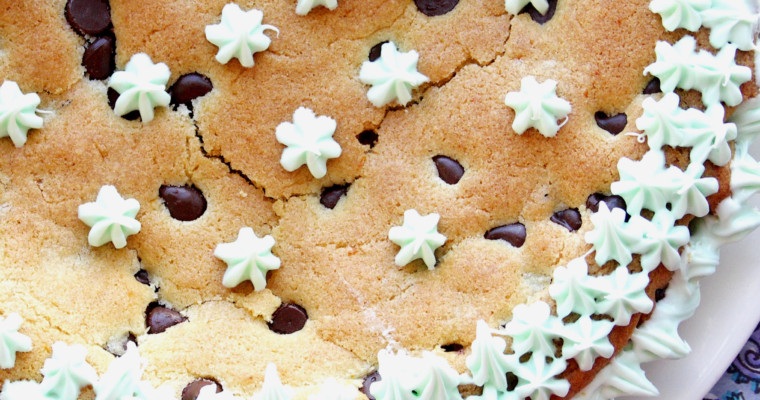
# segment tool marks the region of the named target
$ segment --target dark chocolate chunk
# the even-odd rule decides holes
[[[511,372],[507,372],[506,376],[507,380],[507,390],[509,391],[513,391],[516,387],[518,383],[518,378],[515,374]]]
[[[140,269],[134,276],[137,281],[145,285],[150,285],[149,275],[147,271],[143,269]]]
[[[106,79],[112,75],[115,69],[115,41],[113,37],[109,36],[104,36],[96,39],[91,43],[87,44],[84,51],[82,63],[89,77],[95,80],[102,80]]]
[[[377,382],[382,380],[379,372],[376,371],[371,374],[366,376],[363,380],[362,386],[359,390],[368,397],[369,400],[376,400],[375,397],[370,394],[370,387],[372,383]]]
[[[464,169],[460,163],[453,159],[442,155],[439,155],[432,158],[437,168],[440,178],[445,182],[452,185],[458,183],[464,173]]]
[[[655,301],[658,302],[662,300],[666,297],[666,291],[668,287],[668,285],[667,285],[663,288],[656,289],[655,294]]]
[[[345,196],[347,192],[348,185],[335,185],[324,189],[321,195],[320,202],[323,206],[329,209],[334,209],[341,197]]]
[[[649,81],[643,91],[643,94],[652,94],[661,93],[660,82],[659,78],[655,77],[653,79]]]
[[[521,13],[527,12],[536,23],[543,24],[551,20],[554,15],[556,11],[557,4],[557,0],[548,0],[549,6],[545,14],[539,13],[531,3],[525,6],[520,12]]]
[[[373,148],[376,144],[378,140],[378,135],[375,131],[367,130],[362,132],[356,136],[358,141],[363,145],[367,145]]]
[[[207,207],[207,202],[201,191],[194,186],[187,185],[183,186],[172,186],[162,185],[159,190],[159,196],[163,199],[168,210],[172,218],[182,221],[192,221],[200,217],[205,211]]]
[[[222,389],[221,385],[215,380],[206,378],[201,378],[203,379],[198,379],[188,384],[182,391],[181,396],[181,400],[196,400],[199,395],[201,389],[206,386],[211,385],[216,385],[216,393],[220,393]]]
[[[415,4],[420,12],[430,17],[443,15],[446,14],[455,8],[459,2],[459,0],[414,0]]]
[[[571,232],[576,231],[581,228],[582,224],[582,220],[580,212],[577,208],[572,208],[560,211],[553,214],[550,220],[566,228]]]
[[[283,304],[272,314],[272,320],[268,325],[270,330],[280,334],[290,334],[301,330],[304,326],[308,319],[308,315],[304,309],[298,305],[294,304]]]
[[[607,196],[603,194],[599,193],[594,193],[587,198],[586,207],[593,212],[598,212],[599,202],[604,201],[607,205],[610,210],[613,208],[620,208],[624,210],[626,209],[626,204],[623,198],[617,195],[613,195]]]
[[[169,93],[171,96],[171,103],[177,105],[184,104],[190,107],[192,106],[191,102],[195,99],[203,96],[210,92],[213,88],[211,80],[206,76],[196,73],[191,73],[180,76],[177,80],[169,89]]]
[[[156,334],[163,333],[166,329],[183,322],[187,320],[187,318],[183,317],[180,313],[167,307],[161,306],[156,303],[151,303],[148,307],[147,311],[146,322],[149,334]]]
[[[109,88],[107,92],[108,101],[111,108],[113,109],[119,97],[119,93],[115,90],[113,88]],[[122,116],[121,118],[132,121],[139,119],[140,115],[139,111],[135,110],[128,113]]]
[[[595,119],[598,126],[603,129],[614,135],[618,134],[624,130],[627,124],[627,116],[623,113],[619,113],[613,116],[609,116],[603,112],[600,111],[595,113]]]
[[[111,24],[111,18],[109,5],[107,0],[68,0],[65,9],[65,16],[70,25],[81,34],[86,35],[94,36],[99,34],[106,30]]]
[[[512,223],[514,224],[505,225],[493,228],[485,233],[484,237],[489,240],[503,240],[518,248],[522,246],[526,239],[526,230],[524,225],[520,223]]]
[[[458,352],[463,350],[464,346],[460,344],[456,343],[449,343],[451,344],[446,344],[441,346],[442,349],[446,352]]]
[[[368,57],[369,61],[375,61],[381,57],[381,55],[382,45],[389,42],[390,41],[383,41],[373,46],[370,50]]]

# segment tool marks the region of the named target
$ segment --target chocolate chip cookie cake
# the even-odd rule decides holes
[[[610,399],[624,395],[657,395],[639,365],[655,359],[687,356],[690,347],[678,336],[678,324],[692,315],[699,302],[699,279],[716,271],[720,244],[740,238],[760,224],[760,213],[745,203],[760,187],[760,167],[748,150],[760,130],[760,103],[754,70],[759,6],[752,0],[171,0],[0,0],[0,400],[228,400],[232,399],[379,400],[489,400]]]

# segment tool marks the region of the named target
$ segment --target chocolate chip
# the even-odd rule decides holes
[[[603,129],[614,135],[616,135],[623,131],[627,123],[627,118],[626,114],[622,113],[617,114],[613,116],[609,116],[603,112],[600,111],[595,113],[595,119],[598,126]]]
[[[507,390],[511,392],[515,389],[518,383],[518,378],[515,374],[511,372],[507,372],[506,374],[507,382]]]
[[[137,281],[145,285],[150,285],[149,275],[147,271],[143,269],[140,269],[134,276]]]
[[[148,307],[147,311],[146,322],[149,334],[156,334],[163,333],[166,329],[183,322],[187,320],[187,318],[183,317],[179,312],[163,306],[158,305],[158,303],[151,303]]]
[[[109,5],[107,0],[68,0],[65,9],[65,16],[70,25],[81,34],[86,35],[94,36],[99,34],[106,30],[111,24],[111,18]]]
[[[439,177],[445,182],[452,185],[458,183],[464,173],[464,169],[460,163],[453,159],[442,155],[439,155],[432,158],[438,170]]]
[[[383,41],[373,46],[370,50],[368,57],[369,61],[375,61],[380,58],[382,45],[389,42],[390,41]]]
[[[294,304],[283,304],[272,314],[272,320],[268,325],[270,330],[280,334],[290,334],[301,330],[304,326],[308,319],[308,315],[304,309],[298,305]]]
[[[546,13],[544,14],[539,13],[531,3],[525,6],[520,12],[521,13],[527,12],[536,23],[543,24],[551,20],[555,13],[557,5],[557,0],[548,0],[549,6]]]
[[[658,302],[662,300],[666,297],[666,291],[668,287],[668,285],[667,285],[663,288],[656,289],[655,294],[655,301]]]
[[[451,344],[446,344],[441,346],[442,349],[446,352],[458,352],[463,350],[464,346],[460,344],[456,343],[449,343]]]
[[[655,77],[647,83],[647,84],[643,91],[643,94],[652,94],[661,93],[660,82],[659,78]]]
[[[373,148],[376,144],[378,140],[378,135],[375,131],[367,130],[362,132],[356,136],[357,140],[363,145],[367,145]]]
[[[593,212],[598,212],[599,202],[604,201],[607,205],[610,210],[614,208],[620,208],[626,211],[626,205],[625,200],[621,197],[617,195],[612,195],[608,196],[600,193],[594,193],[588,197],[586,204],[587,209],[591,210]]]
[[[443,15],[449,12],[455,8],[459,2],[459,0],[414,0],[415,4],[420,12],[430,17]]]
[[[171,96],[171,103],[177,105],[184,104],[191,108],[192,105],[192,100],[205,95],[213,89],[212,81],[206,76],[196,73],[191,73],[180,76],[177,80],[169,89],[169,93]]]
[[[182,221],[192,221],[199,218],[205,212],[207,205],[206,200],[201,191],[194,186],[187,185],[183,186],[172,186],[162,185],[159,190],[159,196],[163,199],[168,210],[172,218]]]
[[[329,209],[334,209],[341,197],[345,196],[347,192],[348,185],[335,185],[324,189],[321,195],[320,202],[323,206]]]
[[[571,232],[576,231],[581,228],[582,224],[582,220],[580,212],[577,208],[571,208],[554,213],[550,219],[551,221],[556,223],[566,228]]]
[[[83,57],[82,64],[90,78],[96,80],[102,80],[106,79],[112,75],[115,69],[115,39],[110,36],[104,36],[96,39],[93,42],[86,45]]]
[[[524,225],[520,223],[512,223],[514,224],[505,225],[493,228],[487,231],[484,236],[487,240],[503,240],[518,248],[522,246],[526,239],[526,230]]]
[[[382,380],[379,372],[376,371],[371,374],[367,376],[363,379],[362,387],[359,390],[368,397],[369,400],[377,400],[370,393],[370,386],[374,383]]]
[[[202,378],[194,381],[188,384],[182,391],[181,396],[181,400],[196,400],[199,395],[201,389],[206,386],[211,385],[216,385],[216,393],[220,393],[222,389],[221,385],[215,380],[206,378]]]
[[[119,93],[115,90],[113,88],[109,88],[107,92],[108,101],[111,108],[113,109],[119,97]],[[139,111],[135,110],[128,113],[122,116],[121,118],[132,121],[139,119],[140,115]]]
[[[136,336],[131,332],[129,332],[129,333],[125,340],[123,344],[123,348],[125,352],[126,351],[128,346],[127,346],[130,342],[135,344],[136,347],[137,345]]]

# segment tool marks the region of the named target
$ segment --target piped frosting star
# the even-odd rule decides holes
[[[648,8],[653,12],[661,15],[663,26],[669,31],[673,31],[679,28],[683,28],[695,33],[702,26],[702,17],[701,12],[709,8],[712,0],[652,0]]]
[[[359,393],[356,387],[340,383],[334,378],[329,378],[322,384],[318,393],[309,396],[307,400],[355,400]]]
[[[677,189],[671,195],[669,199],[672,214],[675,219],[679,219],[687,214],[691,214],[697,217],[703,217],[709,213],[709,204],[706,197],[718,192],[719,184],[716,178],[712,177],[702,177],[705,169],[704,164],[700,163],[690,163],[685,172],[672,165],[667,171],[668,178],[674,182]]]
[[[402,105],[408,104],[411,100],[411,90],[430,80],[425,76],[417,71],[417,66],[419,55],[415,50],[403,53],[398,51],[395,42],[386,42],[381,47],[381,55],[376,61],[364,61],[360,70],[359,78],[361,82],[372,86],[367,93],[368,100],[376,107],[381,107],[395,100]]]
[[[465,379],[444,359],[435,355],[430,352],[424,352],[421,359],[417,359],[418,367],[415,376],[415,382],[412,388],[412,393],[416,394],[415,398],[422,400],[434,400],[438,399],[457,400],[463,400],[458,389],[459,385],[465,383]],[[353,400],[353,398],[346,400]]]
[[[253,396],[252,400],[290,400],[293,395],[293,390],[288,386],[283,385],[280,378],[275,364],[269,363],[266,368],[264,382],[261,390]]]
[[[279,31],[276,27],[269,25],[262,25],[263,13],[255,8],[244,12],[237,4],[229,3],[222,10],[221,22],[219,24],[206,26],[205,33],[207,40],[220,48],[215,57],[218,62],[226,64],[233,58],[237,58],[242,66],[247,68],[254,67],[253,53],[265,51],[271,45],[271,39],[264,34],[267,30]]]
[[[16,352],[29,352],[32,348],[32,343],[29,337],[18,332],[23,321],[20,315],[16,313],[12,313],[4,318],[0,317],[0,368],[6,369],[13,368],[15,364],[16,356]]]
[[[296,14],[301,15],[307,15],[313,8],[321,5],[325,7],[330,10],[333,10],[337,8],[338,4],[337,0],[298,0],[296,8]]]
[[[571,110],[570,103],[556,95],[557,82],[549,79],[539,84],[533,75],[522,78],[520,91],[508,93],[505,98],[505,104],[516,112],[511,128],[518,134],[522,134],[529,128],[535,128],[546,137],[554,137],[561,126],[556,122],[567,116]]]
[[[293,122],[283,122],[276,127],[276,139],[287,147],[282,154],[280,162],[284,169],[290,172],[294,171],[305,164],[313,176],[318,179],[324,177],[327,171],[326,160],[339,157],[342,151],[340,146],[332,137],[336,129],[336,121],[326,116],[317,117],[313,111],[304,107],[298,107],[293,116]]]
[[[377,399],[386,400],[416,400],[417,398],[412,392],[415,381],[416,368],[418,364],[418,360],[404,353],[395,354],[387,350],[381,350],[378,354],[378,371],[382,379],[374,382],[370,385],[369,391],[371,395]]]
[[[622,196],[626,203],[627,211],[632,215],[639,214],[642,209],[657,210],[664,208],[671,192],[676,190],[675,184],[663,179],[666,171],[664,167],[665,160],[663,152],[658,150],[650,150],[638,162],[624,157],[618,160],[617,166],[620,176],[619,180],[611,184],[611,190],[613,194]]]
[[[551,363],[547,363],[546,357],[538,356],[534,353],[530,360],[520,365],[521,367],[514,372],[518,379],[517,384],[513,392],[509,393],[515,396],[507,399],[522,399],[529,398],[532,400],[548,400],[555,395],[559,397],[564,397],[569,392],[570,384],[567,380],[555,378],[566,369],[567,365],[566,361],[562,359],[554,359]]]
[[[557,305],[557,313],[559,317],[563,318],[573,312],[583,315],[590,315],[594,314],[596,307],[595,298],[600,294],[595,288],[592,283],[592,279],[588,274],[588,265],[584,257],[579,257],[569,262],[567,267],[559,267],[554,271],[553,282],[549,287],[549,292],[551,296],[555,301]]]
[[[22,93],[17,83],[12,81],[4,81],[0,88],[0,138],[9,136],[15,147],[22,147],[26,142],[29,129],[40,129],[43,125],[43,119],[36,114],[36,109],[40,102],[40,97],[35,93],[26,94]]]
[[[557,317],[550,315],[550,308],[548,304],[542,301],[538,301],[529,305],[521,304],[517,306],[513,309],[513,317],[511,321],[506,324],[501,333],[511,336],[513,339],[512,348],[518,356],[528,352],[532,352],[535,358],[540,353],[539,359],[543,356],[554,356],[556,348],[552,340],[558,336],[558,332],[561,322]]]
[[[41,383],[41,390],[46,397],[58,400],[77,400],[81,389],[86,386],[95,384],[99,378],[96,372],[86,361],[87,350],[84,346],[78,345],[69,346],[61,342],[55,342],[52,348],[52,356],[46,360],[41,371],[44,378]]]
[[[614,324],[606,320],[592,320],[589,315],[583,315],[575,323],[562,326],[562,335],[563,341],[562,354],[563,358],[572,359],[576,359],[579,366],[582,371],[588,371],[593,367],[594,361],[599,356],[607,358],[611,357],[614,352],[614,348],[610,342],[608,336],[612,330]]]
[[[89,245],[97,247],[112,241],[115,248],[119,249],[126,246],[126,237],[140,232],[141,224],[135,218],[140,208],[139,202],[134,199],[123,199],[114,186],[106,185],[101,188],[95,202],[88,203],[78,206],[78,218],[91,227],[88,237]]]
[[[35,381],[17,381],[13,382],[6,380],[3,385],[2,391],[0,393],[0,400],[51,400],[44,396],[39,383]]]
[[[685,135],[684,136],[683,145],[691,146],[690,157],[690,162],[702,164],[705,160],[709,160],[713,163],[719,166],[725,165],[730,161],[732,156],[731,149],[728,142],[737,138],[737,128],[735,124],[731,123],[724,123],[725,109],[719,104],[715,104],[708,107],[705,112],[695,112],[690,114],[691,122],[688,126],[684,128]]]
[[[547,0],[505,0],[505,8],[509,13],[517,15],[523,8],[529,4],[532,4],[535,9],[541,14],[546,14],[549,8],[549,4]]]
[[[591,219],[594,226],[593,230],[586,233],[584,237],[586,242],[592,244],[595,251],[595,261],[598,265],[602,265],[608,261],[613,260],[617,261],[621,265],[628,265],[632,260],[632,247],[639,242],[644,232],[632,230],[629,225],[625,223],[626,212],[619,208],[614,208],[610,211],[605,202],[600,202],[598,212],[591,215]]]
[[[758,14],[752,11],[758,7],[747,0],[713,0],[711,7],[701,11],[702,23],[705,27],[710,28],[710,44],[716,48],[722,48],[729,43],[731,43],[741,50],[745,51],[754,50],[753,38],[756,37],[758,21]]]
[[[679,269],[680,265],[680,259],[679,248],[689,242],[690,235],[687,226],[675,225],[675,219],[672,213],[665,208],[656,212],[651,222],[640,216],[633,216],[629,223],[639,225],[644,234],[641,241],[636,245],[634,251],[641,255],[641,265],[644,271],[650,272],[662,264],[672,271]]]
[[[167,65],[163,63],[154,64],[148,55],[141,53],[133,55],[123,71],[116,71],[108,81],[108,85],[120,94],[114,106],[114,111],[118,116],[122,116],[132,111],[138,110],[144,123],[150,122],[154,117],[154,107],[165,107],[169,105],[171,97],[166,91],[166,85],[170,76],[170,71]]]
[[[507,387],[507,383],[506,374],[509,370],[511,364],[508,357],[504,352],[506,348],[506,343],[504,339],[492,335],[493,331],[482,319],[477,322],[476,337],[472,344],[472,352],[465,360],[468,368],[472,373],[474,383],[481,386],[488,385],[500,391],[506,391]]]
[[[258,238],[251,227],[245,227],[240,229],[238,236],[235,242],[218,244],[213,254],[229,265],[223,277],[223,285],[230,288],[235,287],[247,279],[253,283],[255,291],[262,291],[266,286],[266,275],[268,271],[278,269],[281,263],[280,259],[272,254],[271,250],[275,242],[270,234],[262,238]]]
[[[389,239],[394,243],[401,247],[395,258],[396,265],[401,267],[406,265],[412,261],[418,259],[422,259],[430,271],[434,268],[436,263],[436,258],[434,252],[437,248],[443,245],[447,239],[444,235],[438,233],[437,226],[441,216],[435,212],[422,217],[415,209],[405,210],[403,225],[392,227],[389,231]]]
[[[630,274],[626,266],[619,266],[612,274],[595,278],[595,284],[602,295],[598,305],[598,313],[606,314],[612,316],[614,324],[624,326],[629,324],[632,315],[636,313],[649,313],[652,309],[654,304],[647,294],[645,290],[649,282],[648,273],[644,272]]]

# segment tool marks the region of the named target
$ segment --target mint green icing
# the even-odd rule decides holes
[[[700,13],[710,6],[711,0],[652,0],[648,8],[653,12],[659,14],[662,18],[662,25],[669,31],[673,31],[679,28],[683,28],[695,33],[702,26],[702,17]]]
[[[744,202],[760,190],[760,165],[749,153],[748,144],[743,143],[736,145],[735,157],[731,164],[731,178],[730,182],[732,195],[738,202]]]
[[[760,212],[749,204],[742,203],[732,198],[727,198],[718,205],[717,212],[717,218],[714,216],[706,216],[704,220],[711,234],[723,243],[732,242],[740,240],[750,233],[760,225]]]
[[[392,227],[389,231],[388,237],[394,243],[401,247],[395,258],[395,262],[397,266],[404,266],[416,259],[422,259],[429,270],[434,269],[436,262],[434,251],[445,243],[447,239],[444,235],[438,233],[437,227],[440,217],[437,213],[432,213],[423,217],[415,210],[411,209],[405,211],[403,225]]]
[[[78,206],[78,218],[91,227],[88,237],[89,245],[99,247],[111,241],[116,249],[125,248],[127,236],[140,232],[141,224],[135,218],[140,208],[139,202],[134,199],[123,199],[114,186],[107,185],[100,188],[95,202],[88,203]]]
[[[133,342],[128,342],[126,352],[120,357],[116,358],[110,363],[108,368],[94,387],[96,395],[96,400],[120,400],[125,397],[145,398],[144,397],[139,386],[142,374],[141,361],[137,348]]]
[[[642,239],[635,247],[634,251],[641,255],[641,266],[644,271],[650,272],[657,268],[661,263],[673,272],[680,268],[680,259],[679,248],[689,242],[690,235],[687,226],[675,225],[675,219],[672,213],[666,209],[660,209],[655,214],[651,221],[637,215],[631,216],[630,225],[637,225],[644,233]]]
[[[51,400],[43,395],[42,390],[39,383],[35,381],[18,381],[12,382],[7,379],[3,384],[1,393],[0,391],[0,400]]]
[[[546,137],[554,137],[560,128],[558,120],[567,117],[571,110],[570,103],[556,95],[557,82],[549,79],[539,84],[534,76],[527,76],[521,79],[521,87],[519,91],[507,93],[504,103],[515,111],[515,116],[511,127],[517,134],[521,134],[531,127],[536,129]]]
[[[592,382],[575,397],[576,400],[603,400],[612,399],[622,396],[638,395],[641,396],[655,396],[659,393],[657,389],[646,377],[635,352],[629,346],[614,357],[608,366],[600,371]]]
[[[542,301],[538,301],[529,305],[521,304],[514,308],[512,320],[506,324],[501,333],[511,336],[513,338],[512,349],[518,356],[530,352],[535,356],[539,354],[546,356],[554,356],[556,349],[552,339],[559,337],[557,333],[562,320],[550,314],[550,308],[548,304]]]
[[[263,13],[255,8],[244,12],[236,3],[229,3],[222,8],[221,23],[205,26],[206,39],[219,48],[215,58],[219,63],[226,64],[233,58],[237,58],[243,67],[249,68],[254,66],[254,53],[268,50],[272,40],[264,34],[268,29],[280,33],[276,27],[269,25],[262,25]]]
[[[395,354],[387,350],[378,352],[378,371],[382,379],[371,384],[369,391],[378,400],[417,400],[421,399],[430,400],[444,399],[461,400],[461,395],[458,390],[457,386],[465,382],[465,378],[457,373],[446,360],[427,352],[423,353],[423,358],[413,358],[404,353]]]
[[[641,117],[636,120],[636,127],[645,132],[647,139],[647,143],[652,150],[660,150],[664,145],[675,146],[682,146],[684,142],[684,133],[683,129],[690,124],[691,119],[687,112],[679,107],[680,101],[680,97],[672,92],[663,94],[665,95],[658,101],[653,97],[648,97],[643,101],[642,106],[644,111]]]
[[[572,313],[577,313],[581,315],[589,315],[594,314],[596,307],[595,298],[600,294],[593,285],[593,280],[588,274],[588,265],[584,257],[579,257],[569,262],[567,267],[560,266],[554,270],[553,282],[549,287],[549,292],[551,296],[556,302],[557,314],[561,319]]]
[[[507,387],[506,373],[510,371],[510,366],[513,364],[505,353],[506,343],[504,339],[492,335],[493,331],[482,319],[477,322],[476,337],[471,346],[471,354],[465,359],[468,369],[471,371],[474,383],[481,386],[487,385],[501,391],[506,391]]]
[[[694,61],[696,53],[696,40],[691,36],[687,35],[673,45],[664,41],[657,41],[655,48],[656,61],[644,69],[644,74],[650,73],[660,79],[660,87],[663,93],[673,92],[678,87],[691,89],[694,85],[695,76],[694,67]]]
[[[629,324],[632,315],[636,313],[649,313],[652,309],[654,304],[645,291],[649,281],[648,273],[644,272],[630,274],[626,266],[618,266],[612,274],[596,277],[594,284],[602,294],[598,303],[598,313],[610,315],[615,325],[624,326]]]
[[[731,116],[728,121],[735,124],[737,128],[737,143],[752,143],[760,132],[760,97],[756,97],[742,103],[739,107],[737,107]]]
[[[222,281],[223,285],[230,288],[235,287],[246,280],[250,280],[254,287],[255,291],[262,291],[266,286],[266,275],[268,271],[278,269],[281,264],[281,260],[270,251],[276,242],[270,234],[262,238],[258,238],[251,227],[242,227],[239,232],[237,239],[230,243],[224,243],[217,245],[214,251],[215,256],[225,262],[228,266]]]
[[[288,147],[282,153],[280,162],[284,169],[290,172],[295,171],[305,164],[313,176],[318,179],[324,177],[327,172],[326,163],[328,159],[337,158],[342,152],[340,145],[332,138],[336,128],[336,121],[326,116],[317,117],[313,111],[304,107],[298,107],[293,116],[293,123],[285,122],[278,125],[276,129],[276,140]]]
[[[36,114],[37,107],[40,103],[40,97],[35,93],[23,94],[15,81],[4,81],[0,88],[0,138],[9,136],[15,147],[22,147],[26,142],[29,129],[40,129],[43,125],[43,119]]]
[[[702,277],[712,275],[715,271],[720,262],[720,239],[712,235],[706,221],[702,218],[694,221],[691,225],[691,241],[683,250],[681,258],[681,270],[686,280],[693,283]]]
[[[505,0],[505,10],[512,14],[517,14],[526,6],[530,4],[541,14],[546,14],[549,8],[549,4],[547,0]]]
[[[288,386],[283,385],[280,378],[275,364],[269,363],[266,368],[264,381],[261,390],[253,396],[252,400],[290,400],[293,395],[293,390]]]
[[[704,113],[700,112],[695,112],[691,113],[691,124],[684,129],[685,135],[683,145],[692,147],[690,154],[690,162],[701,164],[708,160],[719,166],[724,166],[730,161],[732,156],[731,149],[728,142],[737,138],[737,128],[735,124],[731,123],[724,123],[725,110],[719,103],[708,107]]]
[[[639,214],[642,209],[657,210],[664,208],[669,198],[669,194],[677,189],[672,181],[664,179],[667,175],[664,167],[665,161],[664,153],[659,150],[649,150],[639,162],[624,157],[619,159],[617,166],[620,177],[618,181],[611,183],[611,193],[622,196],[626,203],[627,212],[633,215]]]
[[[307,15],[314,7],[323,6],[329,10],[333,10],[337,8],[338,4],[337,0],[298,0],[296,8],[296,15]]]
[[[753,0],[712,0],[711,7],[702,11],[701,14],[703,26],[710,28],[710,44],[716,48],[722,48],[729,43],[731,43],[741,50],[746,51],[754,50],[753,40],[756,36],[756,29],[758,22],[758,14],[754,11],[758,6],[750,2]]]
[[[509,399],[523,399],[528,397],[532,400],[549,400],[554,395],[561,397],[565,396],[569,391],[570,385],[567,380],[556,378],[557,375],[561,373],[566,369],[567,365],[566,361],[562,359],[555,359],[550,363],[548,363],[545,356],[534,353],[531,357],[529,361],[519,364],[519,368],[512,372],[519,378],[517,384],[513,392],[509,393],[512,397],[506,397]]]
[[[40,386],[45,397],[61,400],[76,400],[80,393],[80,389],[86,386],[95,384],[99,378],[96,372],[85,360],[87,352],[84,346],[78,345],[69,346],[62,342],[55,342],[52,347],[52,356],[45,361],[41,372],[43,379]]]
[[[27,336],[18,332],[23,322],[23,320],[19,314],[15,313],[11,313],[4,318],[0,317],[0,368],[9,369],[15,367],[16,355],[17,352],[28,352],[32,350],[32,340]]]
[[[463,376],[453,369],[445,359],[437,356],[430,352],[424,352],[422,358],[417,360],[417,368],[416,381],[412,387],[415,394],[415,398],[419,400],[437,400],[441,399],[454,400],[463,400],[457,386],[466,382]]]
[[[563,342],[562,351],[562,357],[568,359],[575,359],[579,367],[582,371],[589,371],[593,366],[594,362],[597,357],[601,357],[610,358],[614,353],[614,347],[610,342],[608,336],[615,325],[607,320],[592,320],[589,315],[582,315],[575,323],[564,325],[561,330]]]
[[[706,197],[718,192],[719,188],[719,184],[716,178],[712,177],[702,177],[705,170],[704,164],[698,163],[690,163],[685,172],[674,166],[668,168],[668,179],[672,179],[678,189],[672,193],[668,200],[671,205],[671,211],[675,219],[679,219],[688,214],[698,217],[703,217],[709,213],[709,204]]]
[[[215,385],[206,385],[200,389],[198,396],[195,400],[243,400],[243,399],[233,395],[232,392],[225,390],[221,392],[217,393]]]
[[[359,78],[361,82],[372,86],[367,93],[368,100],[376,107],[381,107],[395,100],[402,105],[408,104],[411,100],[411,91],[429,80],[426,76],[417,71],[417,66],[419,55],[415,50],[403,53],[398,51],[395,42],[386,42],[381,47],[381,55],[376,61],[364,61],[360,70]]]
[[[632,260],[632,247],[639,242],[644,232],[633,230],[625,221],[626,215],[626,211],[619,208],[614,208],[610,211],[605,202],[600,202],[598,212],[592,214],[590,218],[595,228],[585,234],[584,238],[587,243],[592,244],[595,255],[595,261],[598,265],[602,265],[611,260],[614,260],[624,266],[629,264]]]
[[[116,71],[108,81],[108,85],[120,94],[114,106],[114,111],[118,116],[122,116],[132,111],[139,111],[142,121],[148,124],[154,117],[154,108],[161,106],[165,107],[169,105],[171,98],[166,91],[166,85],[171,75],[168,66],[163,63],[154,64],[148,55],[141,53],[133,55],[123,71]]]
[[[355,386],[342,384],[333,378],[330,378],[323,383],[318,393],[309,396],[307,400],[355,400],[359,393]]]

